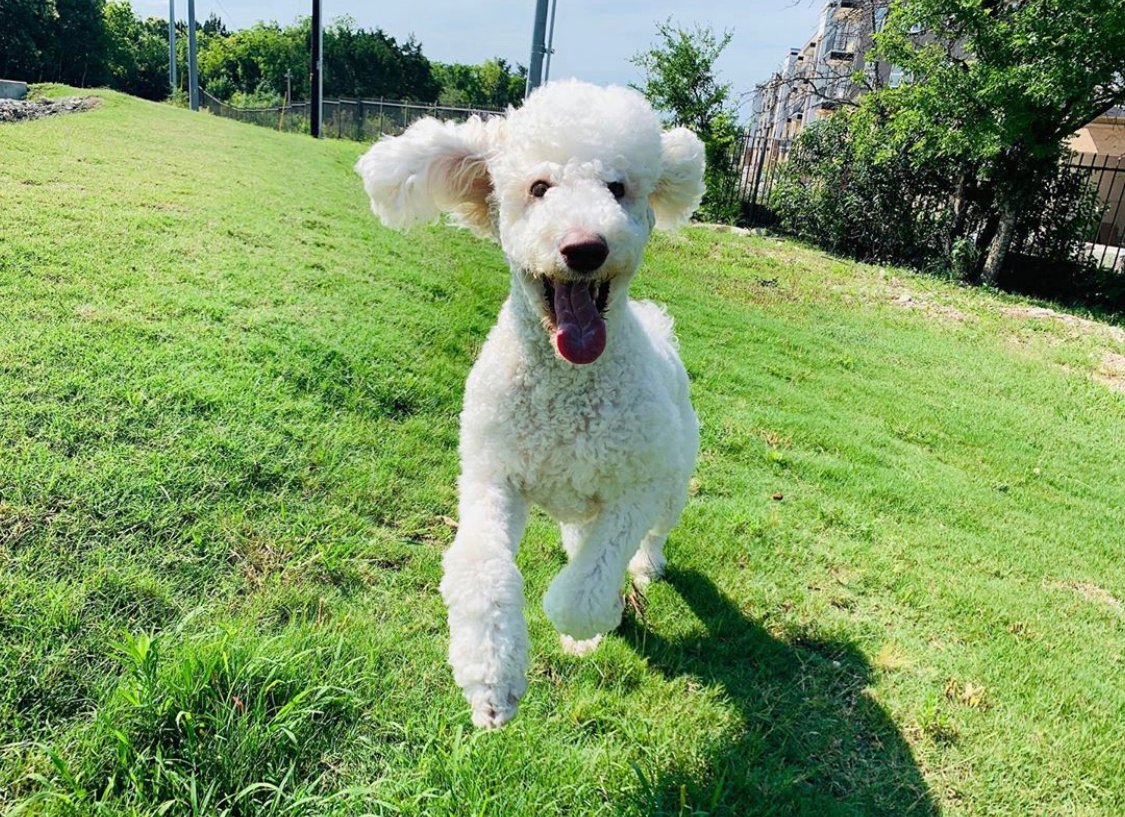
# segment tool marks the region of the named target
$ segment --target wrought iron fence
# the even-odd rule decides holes
[[[782,169],[790,154],[794,140],[757,135],[744,131],[737,139],[728,164],[712,175],[710,184],[719,190],[711,196],[722,212],[737,213],[738,223],[744,226],[776,226],[777,218],[773,203],[773,194]],[[1101,217],[1085,244],[1086,260],[1107,269],[1125,272],[1125,157],[1103,155],[1075,154],[1064,164],[1067,169],[1085,179],[1101,211]],[[1034,255],[1034,241],[1026,249]]]
[[[1089,260],[1104,268],[1125,272],[1125,156],[1075,154],[1065,166],[1075,173],[1085,177],[1102,210],[1101,218],[1086,245]]]
[[[721,212],[738,213],[737,220],[743,226],[774,226],[777,220],[772,204],[772,193],[781,169],[788,158],[793,140],[756,135],[751,132],[743,132],[737,138],[729,157],[729,164],[711,175],[710,185],[719,187],[718,193],[713,192],[711,198]]]
[[[378,99],[323,99],[321,132],[323,136],[361,141],[371,141],[384,134],[399,134],[415,121],[424,117],[432,117],[444,120],[463,121],[474,115],[484,118],[504,113],[498,109],[433,105]],[[262,108],[244,108],[233,106],[203,91],[202,98],[205,107],[212,114],[288,132],[310,133],[310,103],[298,102],[283,106]]]

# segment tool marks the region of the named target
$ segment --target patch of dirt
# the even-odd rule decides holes
[[[1095,376],[1098,380],[1117,391],[1125,393],[1125,355],[1107,351],[1104,356],[1100,367]]]
[[[98,97],[70,97],[52,100],[42,99],[14,100],[0,100],[0,123],[20,121],[35,119],[56,115],[81,112],[93,109],[101,103]]]
[[[1045,587],[1052,589],[1064,589],[1078,594],[1088,601],[1103,604],[1119,613],[1125,613],[1125,604],[1102,587],[1089,582],[1067,581],[1053,581],[1045,583]]]
[[[1086,334],[1104,334],[1119,342],[1125,343],[1125,329],[1043,307],[1030,307],[1020,306],[1002,308],[1002,313],[1011,317],[1037,320],[1055,320],[1070,328]]]
[[[723,233],[729,233],[740,236],[759,235],[764,235],[766,231],[756,228],[752,229],[721,223],[699,222],[692,225],[693,227]]]
[[[912,293],[904,293],[895,298],[894,303],[904,308],[916,309],[939,318],[960,322],[968,321],[969,317],[962,311],[950,305],[924,299]]]

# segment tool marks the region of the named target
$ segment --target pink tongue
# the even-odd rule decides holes
[[[559,353],[568,361],[575,364],[590,364],[601,355],[606,346],[606,330],[605,323],[590,293],[590,284],[562,282],[556,281],[554,285],[554,304],[557,323],[555,342]]]

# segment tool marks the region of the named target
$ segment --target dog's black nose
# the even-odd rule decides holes
[[[596,271],[605,261],[609,253],[608,244],[603,236],[584,230],[571,230],[564,237],[559,249],[568,268],[576,272],[589,273]]]

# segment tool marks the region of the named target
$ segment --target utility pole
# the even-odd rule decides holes
[[[169,0],[169,21],[168,25],[169,37],[169,78],[171,94],[174,96],[177,90],[177,71],[176,48],[175,9],[175,0]]]
[[[199,94],[197,70],[197,56],[195,10],[195,0],[188,0],[188,39],[189,61],[189,101],[191,110],[198,111],[199,107]]]
[[[315,138],[319,138],[321,134],[322,112],[322,96],[323,88],[322,79],[323,57],[322,53],[323,39],[321,9],[321,0],[312,0],[312,10],[311,77],[310,134]]]
[[[542,82],[543,58],[546,50],[545,41],[547,22],[548,0],[537,0],[532,37],[532,44],[529,68],[525,93],[525,97],[535,90]]]
[[[551,0],[550,11],[550,20],[547,35],[547,40],[545,48],[545,61],[543,71],[542,80],[543,84],[549,81],[550,73],[551,58],[554,52],[553,45],[553,37],[555,25],[555,19],[557,8],[557,0]]]
[[[286,107],[290,107],[292,103],[291,90],[292,70],[287,69],[285,76],[286,78],[287,86],[285,101]]]

